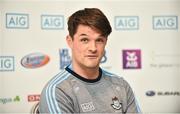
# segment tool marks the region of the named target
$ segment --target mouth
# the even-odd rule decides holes
[[[95,59],[99,57],[96,55],[87,55],[86,57],[91,59]]]

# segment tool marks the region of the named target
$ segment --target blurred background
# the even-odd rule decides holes
[[[180,0],[1,0],[0,3],[0,113],[32,113],[36,106],[40,98],[41,91],[47,82],[54,76],[62,70],[65,66],[71,62],[71,53],[65,41],[67,33],[67,21],[68,17],[77,10],[89,7],[95,7],[101,9],[108,18],[112,26],[113,32],[109,37],[106,49],[106,52],[101,62],[101,67],[126,79],[132,88],[143,113],[176,113],[180,112],[180,39],[179,23],[180,13]]]

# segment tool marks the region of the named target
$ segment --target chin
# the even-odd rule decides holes
[[[96,61],[92,60],[88,60],[88,61],[83,62],[85,61],[81,62],[78,62],[85,68],[90,69],[94,69],[99,68],[99,61],[97,59]]]
[[[84,66],[88,67],[86,68],[94,69],[100,66],[97,64],[89,64]]]

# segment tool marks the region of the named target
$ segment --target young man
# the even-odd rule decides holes
[[[138,113],[138,108],[134,95],[130,86],[124,79],[120,77],[103,70],[99,67],[100,61],[104,54],[106,44],[108,39],[108,35],[111,33],[112,29],[108,20],[104,14],[99,9],[95,8],[86,8],[76,12],[70,16],[68,22],[68,26],[69,34],[66,39],[67,43],[72,51],[72,61],[71,65],[67,66],[63,71],[55,76],[46,86],[43,90],[41,96],[39,109],[40,113],[54,113],[52,114],[61,113]]]

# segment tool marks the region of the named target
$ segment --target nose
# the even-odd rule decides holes
[[[94,42],[92,41],[89,45],[89,50],[92,52],[96,52],[97,50],[96,42]]]

